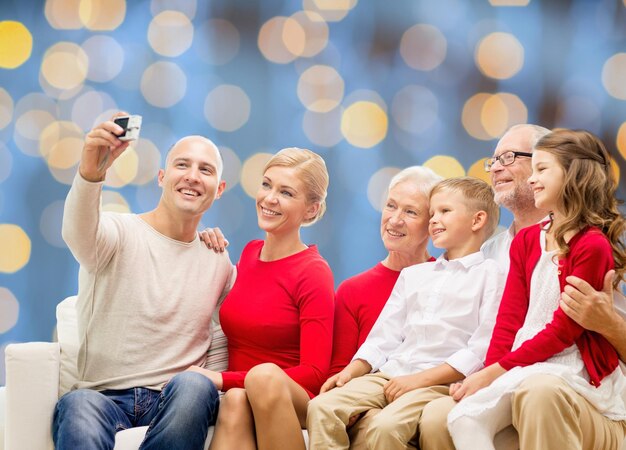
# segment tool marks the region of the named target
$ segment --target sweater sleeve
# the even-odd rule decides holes
[[[550,323],[541,331],[531,339],[525,342],[516,350],[503,357],[499,362],[504,369],[508,370],[516,366],[525,366],[544,361],[552,356],[573,345],[585,330],[573,320],[566,315],[559,306],[556,310]],[[559,267],[560,280],[564,280],[566,276],[573,275],[586,281],[597,290],[602,290],[604,276],[613,266],[612,250],[606,238],[599,233],[585,233],[570,250],[564,261]],[[565,283],[560,283],[563,288]]]
[[[285,371],[292,379],[312,393],[317,394],[328,373],[332,349],[334,305],[334,283],[332,273],[328,265],[323,261],[319,261],[315,264],[309,265],[306,275],[301,281],[297,294],[300,313],[300,365],[285,369]]]
[[[346,283],[342,283],[339,287],[336,294],[335,307],[333,345],[332,356],[330,366],[329,377],[342,370],[351,360],[358,349],[359,329],[359,325],[356,316],[356,311],[352,310],[353,304],[350,303],[351,296],[349,287]]]
[[[100,201],[103,182],[96,183],[87,181],[77,172],[65,203],[62,225],[62,236],[76,259],[83,268],[91,272],[95,272],[107,263],[115,252],[119,238],[119,232],[108,217],[100,211]]]
[[[512,242],[510,250],[510,267],[491,339],[485,361],[485,367],[499,361],[510,352],[517,332],[523,324],[527,313],[529,294],[525,268],[527,255],[524,249],[523,235],[519,234]]]
[[[400,345],[406,337],[403,334],[403,327],[407,319],[407,301],[417,301],[416,297],[408,299],[405,290],[405,279],[408,269],[404,269],[401,273],[388,300],[363,344],[359,348],[357,352],[351,360],[362,359],[368,362],[372,367],[372,372],[376,371],[388,360],[388,355]]]

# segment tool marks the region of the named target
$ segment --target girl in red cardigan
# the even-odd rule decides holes
[[[532,158],[532,175],[528,181],[533,189],[536,208],[550,211],[550,220],[520,231],[513,241],[510,252],[511,265],[484,369],[449,387],[451,394],[459,403],[448,416],[448,426],[457,449],[493,449],[493,438],[498,431],[511,424],[511,397],[516,388],[526,377],[536,374],[550,374],[561,377],[609,419],[622,421],[626,420],[626,405],[622,396],[626,388],[626,379],[619,368],[616,350],[600,335],[586,330],[564,314],[558,305],[568,275],[575,275],[585,280],[597,289],[602,289],[604,274],[614,266],[617,275],[615,285],[623,278],[626,264],[626,253],[623,240],[626,224],[617,207],[615,196],[617,184],[610,165],[610,156],[599,139],[588,132],[561,129],[548,134],[537,143]]]
[[[329,178],[324,161],[320,156],[308,150],[289,148],[275,154],[265,166],[262,182],[256,197],[258,225],[265,233],[265,240],[252,240],[244,249],[238,264],[235,284],[220,308],[220,321],[228,342],[229,366],[227,371],[219,373],[199,368],[194,369],[208,376],[219,389],[225,392],[210,449],[305,449],[301,430],[305,425],[308,400],[318,393],[328,371],[332,348],[332,335],[334,304],[334,284],[331,270],[314,245],[308,247],[300,238],[300,227],[316,222],[323,215]]]

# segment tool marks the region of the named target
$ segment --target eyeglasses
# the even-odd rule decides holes
[[[530,157],[533,155],[531,153],[523,152],[511,151],[507,151],[497,156],[490,158],[486,158],[484,161],[484,168],[486,172],[490,172],[492,167],[497,160],[502,166],[507,166],[513,164],[517,156]]]

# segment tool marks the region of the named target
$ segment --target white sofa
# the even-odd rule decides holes
[[[75,363],[78,350],[77,324],[75,307],[76,297],[69,297],[57,305],[57,333],[59,342],[50,343],[42,342],[34,342],[8,345],[5,350],[6,368],[6,388],[0,391],[0,418],[4,427],[4,450],[54,450],[51,432],[52,417],[57,399],[69,390],[74,383],[77,376]],[[227,363],[226,342],[220,328],[216,327],[209,355],[209,367],[214,370],[225,370]],[[115,450],[137,450],[144,437],[147,427],[138,427],[116,433]],[[212,426],[208,434],[205,448],[208,448],[213,432]],[[0,437],[2,434],[2,425],[0,425]]]
[[[76,297],[69,297],[57,305],[57,333],[59,342],[50,343],[34,342],[8,345],[5,350],[6,368],[6,388],[0,387],[0,450],[54,450],[51,433],[51,425],[54,408],[59,397],[69,390],[76,380],[76,359],[78,348],[77,326],[75,306]],[[225,370],[227,364],[226,341],[220,327],[215,326],[207,367],[217,371]],[[144,437],[147,427],[138,427],[116,433],[115,450],[137,450]],[[497,434],[495,442],[497,450],[517,450],[519,446],[516,431],[510,427]],[[210,427],[204,449],[208,448],[214,429]],[[303,430],[305,441],[308,445],[308,434]],[[626,450],[626,442],[620,450]],[[4,427],[4,447],[2,439]]]

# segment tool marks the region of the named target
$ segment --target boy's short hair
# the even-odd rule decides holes
[[[487,215],[487,221],[485,227],[485,238],[490,237],[496,229],[499,222],[499,208],[494,199],[494,193],[492,187],[484,181],[473,177],[458,177],[444,180],[435,185],[430,194],[430,199],[435,194],[444,190],[449,190],[461,193],[465,197],[467,209],[474,213],[480,211],[485,211]]]

